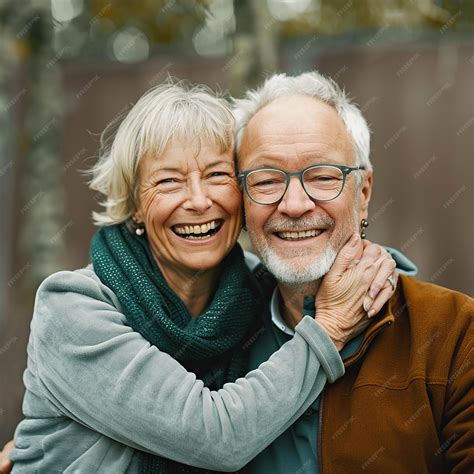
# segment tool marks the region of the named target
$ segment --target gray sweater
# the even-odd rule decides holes
[[[13,472],[65,473],[138,473],[136,450],[141,450],[200,467],[222,471],[234,471],[244,466],[298,419],[319,395],[327,381],[331,382],[345,374],[342,361],[333,343],[314,319],[306,315],[296,328],[296,334],[256,370],[217,391],[211,391],[169,355],[161,351],[128,326],[117,299],[111,290],[100,282],[91,268],[56,273],[43,282],[37,293],[28,349],[28,364],[24,376],[26,391],[23,404],[24,420],[18,425],[14,438],[16,447],[11,456],[14,463]]]

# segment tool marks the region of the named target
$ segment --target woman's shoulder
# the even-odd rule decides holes
[[[46,278],[39,287],[36,295],[33,318],[32,329],[40,330],[40,328],[55,331],[59,328],[65,328],[69,325],[76,328],[83,326],[87,329],[92,325],[109,322],[123,324],[125,319],[121,311],[119,302],[112,290],[102,283],[94,271],[91,264],[84,268],[71,271],[59,271]]]
[[[74,301],[74,297],[85,298],[92,298],[115,304],[119,302],[111,289],[104,285],[94,271],[93,267],[90,263],[88,266],[80,269],[70,271],[66,270],[57,272],[47,277],[39,286],[36,299],[42,298],[51,294],[66,296]]]

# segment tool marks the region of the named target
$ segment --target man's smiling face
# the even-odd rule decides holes
[[[342,193],[333,201],[324,202],[312,200],[303,189],[298,178],[292,177],[286,193],[280,202],[272,205],[259,205],[244,195],[246,223],[251,241],[256,252],[275,276],[284,283],[299,283],[317,280],[329,270],[337,253],[351,234],[358,231],[360,219],[366,218],[371,189],[371,172],[356,171],[348,175]],[[319,164],[331,164],[349,166],[357,166],[353,144],[344,124],[334,108],[318,99],[300,95],[291,95],[276,99],[258,111],[249,122],[244,132],[239,152],[239,167],[241,171],[264,167],[280,168],[287,172],[298,172],[309,166]],[[297,238],[290,232],[306,232]],[[362,183],[358,185],[356,173],[360,173]]]

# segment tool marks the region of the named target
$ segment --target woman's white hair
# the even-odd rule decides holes
[[[111,122],[101,135],[99,159],[89,172],[93,176],[88,186],[106,197],[100,204],[106,209],[102,212],[92,212],[95,225],[110,225],[123,222],[130,218],[136,210],[137,198],[137,173],[139,161],[146,155],[152,152],[157,158],[164,151],[170,140],[179,140],[186,144],[198,143],[202,141],[211,142],[221,147],[222,151],[230,150],[234,143],[234,120],[227,102],[207,87],[202,85],[195,86],[169,79],[167,82],[151,89],[144,94],[125,116]]]
[[[243,99],[234,99],[233,111],[236,122],[236,149],[239,150],[245,128],[251,119],[261,108],[279,97],[297,94],[305,95],[317,98],[333,106],[343,121],[354,145],[358,165],[370,170],[372,166],[369,158],[370,150],[370,130],[358,107],[347,97],[344,91],[331,79],[325,77],[316,71],[312,71],[293,77],[282,74],[277,74],[267,79],[262,86],[254,90],[248,90]]]

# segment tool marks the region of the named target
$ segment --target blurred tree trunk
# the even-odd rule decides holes
[[[232,95],[240,96],[246,89],[258,86],[266,76],[276,71],[278,61],[277,52],[277,38],[276,29],[279,23],[270,15],[265,1],[240,0],[234,2],[234,8],[236,20],[236,32],[233,39],[234,54],[229,63],[230,86]]]

